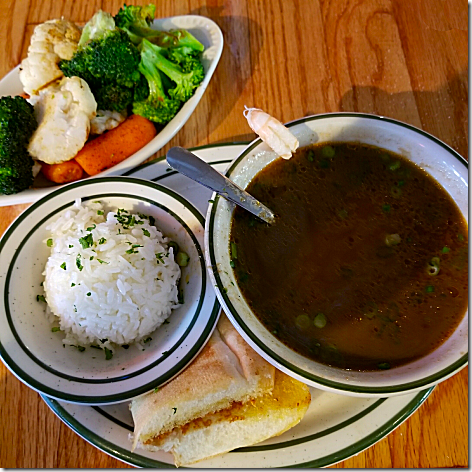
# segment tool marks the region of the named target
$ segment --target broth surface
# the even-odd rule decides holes
[[[322,363],[340,368],[364,371],[385,369],[406,364],[427,354],[447,339],[463,317],[468,304],[468,251],[467,224],[453,200],[439,184],[421,169],[400,156],[376,147],[355,143],[334,143],[299,149],[290,160],[277,159],[255,176],[246,190],[274,211],[277,216],[276,223],[270,226],[237,207],[232,220],[230,252],[238,286],[257,317],[279,340],[302,355]]]

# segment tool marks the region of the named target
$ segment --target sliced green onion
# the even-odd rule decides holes
[[[52,332],[56,332],[60,331],[60,327],[52,327],[51,330]]]
[[[179,247],[178,243],[174,242],[176,241],[171,241],[168,243],[168,247],[171,248],[173,248],[173,252],[175,256],[179,251],[180,248]]]
[[[107,360],[108,360],[112,359],[113,355],[113,352],[109,349],[105,347],[104,348],[106,359]]]
[[[445,246],[444,248],[443,246],[442,253],[445,254],[450,252],[450,248],[449,248]]]
[[[64,262],[59,266],[64,270],[66,270],[66,262]]]
[[[426,292],[429,293],[433,293],[434,291],[435,290],[433,285],[430,285],[426,287]]]
[[[323,328],[325,327],[327,323],[327,319],[325,315],[322,313],[318,313],[315,317],[313,323],[315,327],[319,328]]]
[[[237,259],[237,248],[236,243],[232,242],[231,243],[230,247],[231,249],[231,255],[232,259]]]
[[[53,243],[53,239],[49,238],[47,241],[47,247],[52,247]]]
[[[44,296],[42,295],[37,295],[36,300],[37,298],[38,303],[40,301],[46,302],[46,300]]]
[[[313,162],[314,160],[314,151],[310,149],[307,153],[306,157],[309,162]]]
[[[298,315],[295,320],[295,324],[297,327],[298,328],[302,330],[305,330],[310,326],[311,322],[311,321],[308,315],[304,314],[300,315]]]
[[[386,236],[385,241],[386,245],[390,247],[391,246],[395,246],[401,243],[401,238],[399,234],[395,233],[396,234],[390,234]]]
[[[389,170],[394,171],[400,168],[401,164],[400,161],[396,160],[388,166]]]
[[[150,232],[146,229],[142,228],[144,229],[142,229],[144,236],[150,237]]]
[[[322,156],[330,159],[334,157],[335,155],[335,148],[329,145],[322,147],[321,152]]]
[[[182,251],[179,251],[175,257],[176,264],[177,263],[180,267],[184,267],[187,266],[190,258],[189,258],[188,254]]]

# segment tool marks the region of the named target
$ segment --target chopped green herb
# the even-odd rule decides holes
[[[81,271],[83,270],[83,266],[81,262],[81,254],[78,254],[76,258],[76,265],[80,272]]]
[[[60,331],[60,327],[52,327],[51,330],[52,332],[56,332]]]
[[[86,231],[91,231],[96,228],[96,224],[93,224],[93,226],[86,228]]]
[[[223,287],[223,292],[226,294],[228,291],[229,290],[225,287]]]
[[[233,269],[235,266],[235,262],[232,260],[230,260],[230,265]]]
[[[163,324],[170,324],[170,323],[167,319],[165,320],[164,320]]]
[[[164,253],[157,253],[156,256],[157,261],[158,265],[160,263],[164,263],[163,254]]]
[[[173,407],[175,408],[172,408],[174,413],[175,414],[177,410],[177,408]]]
[[[93,260],[94,258],[94,256],[91,256],[89,260]]]
[[[73,248],[74,246],[73,245],[69,245],[69,248]]]
[[[429,293],[433,293],[434,291],[434,286],[432,285],[430,285],[426,287],[426,292]]]
[[[59,266],[64,270],[66,270],[66,262],[64,262]]]
[[[309,150],[306,156],[309,162],[313,162],[314,160],[314,152],[313,150]]]
[[[85,347],[81,346],[77,346],[77,349],[80,351],[78,352],[82,352],[85,351]]]
[[[388,362],[378,363],[378,368],[382,370],[386,370],[390,369],[391,366],[390,365]]]
[[[101,264],[108,264],[110,263],[97,258],[97,261]]]
[[[89,292],[85,295],[90,296],[91,296],[91,292]]]
[[[159,391],[159,387],[155,387],[154,389],[154,393],[157,393]]]
[[[104,211],[102,210],[97,210],[97,215],[103,215],[104,213]]]
[[[450,252],[450,247],[449,249],[446,245],[444,248],[443,246],[442,253],[445,254]]]
[[[150,237],[150,232],[148,230],[143,228],[142,230],[144,235],[148,237]]]
[[[76,305],[72,305],[74,306],[74,312],[77,312],[77,308]]]
[[[106,359],[107,360],[108,360],[112,359],[113,355],[113,352],[109,349],[105,347],[104,348]]]
[[[49,238],[47,241],[47,247],[52,247],[53,243],[53,239]]]
[[[148,219],[149,219],[149,222],[151,226],[155,226],[155,219],[154,217],[150,215]]]
[[[386,204],[382,205],[382,210],[387,213],[391,211],[390,210],[391,206],[389,204]]]
[[[71,283],[71,287],[74,287],[76,284],[75,283]]]
[[[100,244],[104,244],[106,241],[106,239],[102,237],[103,238],[100,238],[98,243]]]
[[[183,290],[181,289],[179,289],[178,294],[178,303],[180,304],[184,304],[184,297]]]
[[[388,165],[389,170],[394,171],[400,168],[401,164],[400,161],[397,160],[392,163]]]
[[[461,240],[461,242],[464,241],[464,236],[462,234],[458,234],[458,238],[460,242]]]
[[[92,233],[88,233],[87,235],[81,238],[79,238],[79,242],[81,245],[83,249],[85,249],[91,247],[93,244],[93,237]]]

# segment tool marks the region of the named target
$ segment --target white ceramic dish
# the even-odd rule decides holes
[[[223,48],[223,35],[217,24],[208,18],[196,15],[184,15],[154,20],[153,27],[160,30],[167,30],[183,28],[191,32],[205,47],[202,57],[202,61],[205,71],[205,78],[193,95],[184,105],[174,118],[159,132],[153,140],[137,152],[122,162],[96,176],[100,177],[110,175],[120,175],[141,163],[168,143],[185,124],[201,99],[209,83],[219,61]],[[52,191],[60,187],[47,181],[40,175],[35,181],[32,188],[13,195],[0,195],[0,206],[12,205],[32,202],[37,200]],[[19,79],[19,65],[0,80],[0,96],[11,95],[17,95],[23,92],[22,84]]]
[[[205,243],[207,264],[220,301],[228,316],[245,340],[263,357],[284,372],[312,386],[350,395],[379,396],[396,395],[424,389],[446,379],[466,365],[468,357],[468,311],[452,336],[437,349],[421,359],[401,367],[377,372],[356,372],[333,368],[310,360],[286,347],[264,327],[253,313],[240,292],[230,264],[229,243],[230,226],[234,205],[214,194],[209,208],[206,221]],[[346,142],[361,142],[374,145],[399,153],[418,165],[437,180],[453,198],[466,220],[468,220],[468,179],[467,162],[451,148],[432,136],[409,125],[393,120],[370,115],[346,113],[313,116],[292,122],[288,126],[299,140],[300,146],[331,141]],[[244,189],[258,171],[278,157],[259,139],[252,143],[231,165],[225,175]]]
[[[332,465],[362,451],[386,436],[417,410],[430,393],[431,389],[415,393],[383,399],[362,398],[336,394],[311,388],[312,402],[303,420],[295,427],[278,437],[195,464],[194,467],[207,468],[226,468],[233,469],[244,468],[257,469],[269,467],[323,467]],[[43,396],[44,400],[63,422],[87,441],[108,454],[133,466],[149,468],[173,468],[172,454],[163,452],[130,451],[131,443],[128,436],[134,427],[127,402],[101,407],[93,407],[62,402]],[[211,191],[180,174],[170,170],[162,158],[132,170],[130,176],[149,179],[178,192],[204,213],[211,197]],[[196,154],[221,172],[248,146],[244,144],[206,146],[193,150]]]
[[[84,404],[103,404],[124,401],[145,393],[166,382],[185,368],[204,346],[214,327],[219,313],[219,307],[205,267],[203,253],[204,221],[201,213],[181,196],[170,190],[148,181],[123,177],[107,177],[98,179],[87,180],[64,186],[32,205],[13,222],[0,241],[0,291],[3,295],[0,307],[0,356],[8,368],[21,380],[32,388],[57,399]],[[190,256],[189,265],[182,269],[181,284],[185,302],[171,313],[168,322],[151,334],[152,339],[144,349],[132,344],[128,349],[117,349],[111,360],[106,360],[103,351],[87,348],[82,352],[62,344],[63,333],[51,331],[51,324],[45,316],[46,304],[35,298],[42,293],[43,272],[50,250],[44,242],[50,236],[45,227],[78,198],[100,200],[110,212],[119,208],[154,216],[159,231],[173,240]]]

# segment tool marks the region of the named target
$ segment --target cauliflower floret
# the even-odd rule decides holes
[[[88,137],[90,129],[90,121],[96,114],[97,105],[88,85],[85,81],[77,77],[64,77],[60,82],[52,85],[40,91],[39,98],[34,105],[36,118],[39,126],[33,135],[29,143],[28,150],[33,158],[49,164],[60,163],[72,159],[84,145]]]
[[[118,126],[122,122],[126,119],[126,111],[119,112],[115,111],[105,110],[98,110],[96,115],[91,121],[91,128],[90,133],[97,135],[101,134]]]
[[[70,60],[76,51],[81,34],[81,30],[73,23],[63,19],[59,20],[50,20],[35,27],[28,50],[28,56],[21,63],[19,76],[24,88],[24,91],[31,95],[37,94],[39,90],[45,87],[64,75],[57,65],[61,59]]]

